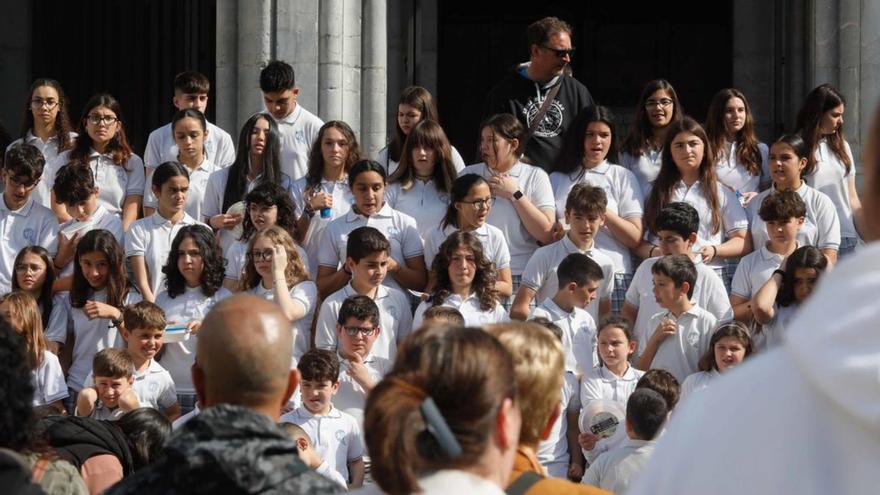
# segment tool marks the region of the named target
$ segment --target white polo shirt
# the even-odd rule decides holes
[[[75,337],[72,361],[68,372],[67,385],[75,391],[80,392],[87,377],[91,374],[94,355],[102,349],[113,347],[125,347],[125,342],[115,327],[111,327],[111,320],[102,318],[89,319],[85,314],[82,308],[72,308],[69,297],[63,298],[64,318],[59,319],[59,326],[47,330],[46,334],[48,339],[65,345],[68,331],[72,331]],[[134,290],[129,290],[123,302],[126,306],[140,301],[142,296]],[[93,293],[87,300],[106,302],[106,290],[101,290]]]
[[[446,213],[450,202],[449,194],[438,190],[433,179],[426,182],[419,179],[414,179],[410,188],[405,191],[399,182],[389,184],[385,191],[385,201],[394,209],[410,216],[415,220],[420,237],[424,240],[430,231],[438,227]]]
[[[386,202],[378,212],[368,217],[355,213],[353,209],[344,215],[330,222],[327,227],[321,241],[321,246],[318,256],[318,264],[338,270],[347,258],[347,244],[348,236],[354,229],[365,226],[373,227],[380,231],[390,243],[390,257],[400,265],[405,265],[405,261],[410,258],[423,257],[423,251],[422,242],[414,219],[408,215],[395,210]],[[397,289],[401,289],[400,285],[389,275],[382,284]]]
[[[376,357],[388,359],[392,361],[396,355],[398,343],[402,341],[410,332],[412,328],[412,318],[410,302],[408,296],[399,290],[384,286],[379,286],[374,301],[379,309],[381,330],[373,345],[371,353]],[[336,327],[339,311],[345,299],[358,294],[349,283],[341,289],[328,296],[321,305],[315,331],[315,347],[334,351],[338,350],[338,342]]]
[[[292,300],[303,308],[304,312],[304,316],[293,322],[294,338],[293,358],[298,361],[302,356],[310,347],[311,327],[315,310],[315,305],[318,300],[317,288],[314,282],[309,280],[304,280],[289,289],[289,293]],[[274,301],[274,294],[273,290],[266,289],[261,282],[247,292],[270,301]]]
[[[695,393],[709,386],[711,382],[721,375],[717,370],[713,370],[709,371],[700,371],[688,376],[681,385],[681,390],[680,395],[682,400]]]
[[[58,135],[50,137],[45,141],[32,133],[32,129],[29,129],[26,133],[25,137],[14,140],[6,149],[6,153],[13,147],[19,144],[25,143],[34,146],[42,153],[47,164],[57,158],[61,152],[59,152],[59,139]],[[74,142],[78,134],[71,131],[69,134],[70,143]]]
[[[626,168],[605,161],[591,169],[582,168],[571,174],[555,172],[550,175],[550,179],[556,201],[556,218],[564,223],[566,202],[569,194],[574,185],[584,183],[601,188],[605,191],[607,202],[606,211],[610,211],[624,219],[639,218],[643,217],[643,200],[641,190],[634,174]],[[613,261],[615,273],[632,273],[634,269],[631,263],[630,249],[613,237],[607,225],[603,225],[595,239],[597,247]]]
[[[309,267],[310,273],[317,274],[318,266],[318,256],[320,251],[323,234],[327,226],[331,221],[343,216],[349,212],[354,201],[346,176],[338,181],[331,181],[322,178],[319,186],[321,191],[329,193],[332,197],[333,205],[330,209],[331,213],[329,218],[322,218],[318,210],[311,219],[302,244],[308,254],[310,262]],[[300,219],[305,211],[307,182],[304,176],[292,183],[291,192],[296,209],[295,214]]]
[[[781,345],[786,338],[792,321],[797,314],[799,306],[795,304],[787,306],[781,306],[774,304],[775,315],[773,319],[762,327],[760,332],[753,332],[752,336],[756,350],[761,351],[765,351],[773,349]]]
[[[497,301],[492,309],[486,310],[482,309],[479,299],[475,293],[473,293],[463,300],[458,294],[451,294],[439,305],[456,309],[464,316],[465,326],[480,327],[484,325],[504,322],[509,321],[509,317],[503,306]],[[421,328],[424,312],[435,304],[431,301],[422,301],[417,308],[413,320],[413,328]]]
[[[230,291],[221,287],[213,296],[207,297],[202,291],[202,287],[186,287],[185,292],[172,299],[166,290],[161,291],[156,297],[156,305],[163,309],[168,323],[178,325],[184,325],[194,321],[203,320],[207,313],[218,302],[232,295]],[[191,335],[187,340],[180,342],[167,342],[163,344],[164,352],[159,363],[169,372],[178,394],[195,394],[191,376],[191,368],[195,360],[198,335]]]
[[[348,372],[350,361],[338,353],[340,365],[339,378],[339,388],[333,398],[334,407],[354,417],[361,428],[363,427],[363,421],[366,397],[366,391],[351,376]],[[391,370],[393,363],[387,359],[378,357],[370,353],[363,359],[363,363],[372,379],[377,383]]]
[[[750,300],[754,295],[769,279],[775,270],[779,269],[785,255],[773,253],[765,245],[741,258],[731,284],[731,294]]]
[[[118,242],[120,246],[124,246],[124,232],[121,218],[118,215],[112,214],[102,205],[98,204],[96,210],[87,221],[90,225],[79,232],[81,238],[87,233],[93,230],[106,230],[110,232]],[[72,275],[74,270],[73,260],[71,260],[60,273],[59,277],[64,277]],[[60,225],[59,230],[59,235],[64,235],[62,232],[67,228],[77,223],[77,220],[72,219]]]
[[[618,448],[610,450],[595,460],[586,472],[581,483],[595,486],[612,493],[625,494],[630,486],[639,476],[653,454],[656,442],[627,438]]]
[[[43,359],[36,369],[31,371],[31,375],[34,388],[33,400],[32,404],[35,406],[47,405],[51,403],[68,397],[67,384],[58,357],[48,350],[43,350]]]
[[[531,312],[530,319],[541,317],[548,319],[562,329],[562,342],[565,353],[565,362],[566,370],[581,375],[592,369],[598,363],[597,352],[596,324],[594,318],[585,310],[575,307],[571,312],[567,312],[558,306],[551,298],[547,298]]]
[[[118,165],[113,162],[110,155],[104,154],[91,150],[89,164],[93,174],[95,183],[100,188],[98,199],[110,212],[121,216],[123,203],[128,196],[143,196],[145,184],[145,172],[143,162],[139,156],[132,154],[126,163],[122,165]]]
[[[176,392],[174,383],[168,371],[164,368],[155,360],[151,359],[147,369],[142,372],[135,371],[133,374],[134,380],[133,388],[139,400],[141,407],[148,407],[163,411],[177,402]]]
[[[182,227],[190,225],[202,224],[184,212],[183,216],[176,224],[161,216],[158,210],[152,215],[135,221],[130,227],[125,239],[125,257],[143,256],[146,264],[151,289],[155,295],[164,288],[165,276],[161,269],[167,262],[173,240]]]
[[[294,110],[286,117],[280,120],[273,118],[278,126],[280,136],[281,160],[281,170],[294,181],[306,175],[308,168],[309,154],[313,144],[317,138],[320,129],[324,123],[320,118],[303,108],[301,104],[296,104]]]
[[[169,123],[150,132],[145,150],[144,159],[145,167],[154,168],[165,162],[178,160],[179,150],[174,138],[172,125]],[[234,161],[236,157],[232,138],[228,133],[212,123],[207,122],[208,134],[204,142],[204,150],[208,160],[222,168],[230,166]]]
[[[524,270],[529,259],[538,248],[537,240],[527,232],[511,200],[495,196],[493,205],[487,218],[488,223],[500,229],[508,243],[511,259],[511,270],[513,275],[521,275]],[[538,209],[555,211],[555,202],[549,177],[545,171],[538,167],[517,162],[506,174],[516,179],[520,190],[533,204]],[[479,175],[487,180],[496,174],[487,167],[485,163],[479,163],[466,167],[460,172],[459,176],[471,173]]]
[[[238,240],[233,242],[223,254],[227,261],[225,272],[225,278],[235,281],[239,281],[246,267],[247,261],[247,250],[249,241]],[[309,258],[304,249],[298,245],[294,245],[303,263],[304,267],[309,270]]]
[[[717,180],[723,185],[733,191],[748,192],[759,192],[761,183],[763,179],[769,176],[768,170],[768,156],[769,150],[766,144],[762,143],[758,143],[758,148],[761,159],[760,167],[760,171],[758,175],[751,175],[746,167],[737,159],[737,142],[728,143],[726,154],[719,153],[718,159],[716,163],[716,172]]]
[[[33,135],[32,130],[28,130],[24,139],[19,138],[12,142],[6,149],[6,153],[14,146],[23,143],[29,144],[34,146],[41,151],[45,159],[45,163],[41,179],[37,185],[32,191],[31,196],[37,203],[51,209],[51,185],[54,181],[55,173],[57,169],[66,164],[69,157],[69,150],[59,153],[59,141],[57,136],[54,136],[45,141]],[[79,134],[70,131],[69,136],[72,143]],[[0,192],[4,186],[0,183]]]
[[[390,159],[388,152],[388,147],[386,146],[379,151],[377,157],[377,162],[381,164],[389,177],[396,171],[399,166],[399,162]],[[459,152],[454,146],[450,146],[451,157],[456,173],[460,173],[465,167],[465,163]]]
[[[185,206],[185,211],[191,216],[196,219],[203,219],[202,209],[204,202],[207,186],[210,174],[219,169],[214,163],[206,159],[194,170],[189,170],[189,188],[187,192],[187,198]],[[143,203],[143,207],[158,208],[158,202],[156,197],[152,190],[152,179],[155,168],[147,168]]]
[[[302,405],[280,417],[279,422],[299,425],[309,436],[316,451],[331,468],[341,474],[347,481],[349,474],[347,463],[361,459],[365,454],[363,439],[360,428],[355,418],[331,406],[331,410],[327,414],[322,416],[314,415]]]
[[[635,390],[638,380],[646,373],[630,365],[622,376],[618,376],[606,368],[598,366],[584,373],[581,381],[580,390],[581,406],[586,407],[592,400],[611,400],[626,404],[629,397]]]
[[[829,147],[826,139],[822,138],[818,144],[814,156],[816,163],[815,171],[805,177],[806,182],[812,187],[827,195],[835,206],[840,224],[841,237],[848,238],[857,237],[850,201],[848,182],[851,176],[856,176],[856,164],[849,145],[846,141],[843,146],[851,162],[850,173],[846,172],[845,166]]]
[[[568,424],[567,419],[567,413],[578,413],[580,406],[578,379],[571,371],[565,372],[560,394],[561,400],[561,414],[554,423],[548,438],[540,442],[536,454],[539,461],[546,470],[548,475],[552,477],[566,479],[569,462],[569,453],[567,435]]]
[[[510,255],[506,240],[502,231],[496,227],[487,223],[470,232],[481,242],[486,258],[494,263],[496,271],[510,267]],[[453,233],[460,230],[451,224],[444,228],[439,226],[428,232],[424,245],[426,265],[429,271],[442,243]]]
[[[655,326],[651,326],[651,317],[655,314],[664,311],[657,302],[653,294],[653,281],[651,269],[660,257],[645,259],[637,269],[626,295],[626,303],[638,309],[637,317],[633,327],[635,337],[638,343],[637,350],[634,356],[639,356],[644,350]],[[697,279],[694,285],[692,303],[712,313],[718,321],[730,321],[733,317],[732,308],[730,304],[728,294],[723,282],[717,272],[702,262],[698,256],[694,261],[697,271]]]
[[[14,261],[19,251],[27,246],[36,245],[46,248],[52,258],[57,254],[58,221],[52,211],[29,198],[22,207],[16,210],[10,210],[5,201],[3,192],[0,196],[0,235],[3,239],[0,243],[0,294],[4,294],[10,291],[14,274]]]
[[[663,369],[671,373],[680,383],[688,376],[698,371],[698,364],[699,360],[709,347],[710,340],[716,329],[717,320],[714,315],[696,305],[677,317],[677,330],[675,334],[665,339],[659,346],[651,364],[651,368]],[[674,318],[670,312],[664,311],[653,316],[650,325],[652,329],[656,328],[664,318]]]
[[[662,149],[655,150],[651,149],[642,150],[641,156],[636,157],[626,152],[621,152],[619,158],[621,166],[631,171],[635,176],[641,189],[643,198],[648,198],[650,193],[651,188],[656,178],[659,173],[662,162]]]
[[[840,225],[834,204],[828,196],[809,186],[806,182],[802,182],[800,187],[796,190],[806,205],[806,213],[804,223],[798,231],[797,238],[799,245],[804,246],[810,245],[822,249],[838,249],[840,244]],[[761,204],[765,198],[775,191],[775,186],[762,192],[748,204],[748,215],[751,220],[750,229],[752,240],[754,246],[764,245],[769,239],[765,223],[758,214]]]
[[[561,239],[549,245],[539,248],[530,259],[522,274],[522,285],[536,291],[536,299],[537,304],[555,296],[558,290],[558,279],[556,271],[559,265],[568,254],[577,253],[585,254],[596,262],[602,270],[603,278],[599,284],[597,300],[587,306],[586,310],[594,320],[598,320],[598,303],[600,299],[610,300],[614,287],[614,268],[613,263],[607,255],[598,249],[595,242],[592,247],[582,251],[571,241],[568,234]]]

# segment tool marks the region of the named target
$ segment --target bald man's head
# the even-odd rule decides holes
[[[296,386],[299,377],[295,369],[291,371],[292,337],[291,324],[275,303],[249,295],[237,295],[222,301],[213,307],[203,321],[198,337],[197,352],[197,365],[193,371],[193,378],[199,397],[200,404],[206,407],[220,403],[236,404],[257,409],[278,410],[286,402]],[[272,415],[277,417],[277,411]]]

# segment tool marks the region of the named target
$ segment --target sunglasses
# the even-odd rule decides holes
[[[552,52],[559,58],[563,58],[567,56],[571,57],[575,51],[575,48],[573,47],[569,49],[558,49],[550,47],[545,45],[541,45],[541,48],[545,49]]]

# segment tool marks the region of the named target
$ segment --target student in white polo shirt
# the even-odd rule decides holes
[[[268,114],[258,113],[250,117],[242,127],[239,137],[236,159],[231,166],[213,172],[209,177],[202,212],[205,222],[218,233],[221,246],[225,251],[235,240],[236,235],[234,231],[243,220],[244,213],[229,212],[231,207],[244,200],[245,195],[260,183],[274,183],[285,189],[290,189],[291,179],[281,171],[280,158],[280,141],[277,124]]]
[[[772,181],[772,186],[750,202],[748,206],[748,213],[753,246],[761,246],[769,240],[765,224],[758,214],[758,210],[764,198],[776,191],[792,189],[801,197],[806,206],[805,220],[798,233],[798,245],[813,245],[818,247],[829,260],[832,265],[836,262],[840,243],[840,224],[834,204],[827,195],[809,186],[802,177],[808,162],[808,150],[803,139],[798,134],[786,134],[777,139],[770,148],[770,174]]]
[[[192,109],[197,111],[204,115],[207,111],[210,82],[206,76],[196,71],[184,71],[176,75],[173,82],[174,95],[172,99],[172,103],[177,111]],[[154,169],[164,162],[177,160],[180,153],[180,143],[175,139],[173,129],[174,121],[156,129],[150,133],[145,150],[144,163],[148,170]],[[223,130],[210,122],[206,122],[204,142],[204,159],[221,168],[231,165],[235,158],[235,152],[231,136]]]
[[[541,168],[520,162],[517,150],[520,142],[525,138],[526,130],[516,117],[510,114],[500,114],[489,117],[482,123],[480,134],[480,152],[484,162],[466,167],[459,175],[476,174],[486,179],[492,192],[493,206],[486,221],[501,230],[509,245],[514,294],[517,290],[524,270],[529,259],[538,247],[538,243],[546,244],[552,242],[552,230],[555,219],[555,203],[548,175]]]
[[[664,311],[653,316],[651,322],[654,329],[637,364],[638,369],[646,370],[654,368],[663,369],[669,372],[680,382],[698,370],[698,361],[708,348],[711,337],[716,328],[717,320],[712,314],[691,302],[693,288],[697,278],[697,271],[691,259],[685,255],[670,255],[660,259],[651,268],[655,288],[654,293]]]
[[[430,231],[439,225],[450,203],[450,195],[453,181],[458,177],[451,155],[449,142],[439,124],[429,119],[414,125],[405,143],[399,166],[395,172],[389,176],[386,192],[386,200],[391,207],[414,218],[423,241]]]
[[[432,284],[432,265],[441,245],[449,235],[457,231],[469,232],[478,238],[482,245],[484,255],[494,266],[496,275],[495,289],[503,301],[508,301],[512,293],[512,279],[510,267],[510,255],[506,240],[501,230],[486,221],[491,211],[493,200],[488,182],[482,177],[476,174],[466,174],[459,177],[453,182],[450,201],[440,225],[430,231],[425,238],[425,259],[429,272],[429,291]]]
[[[281,140],[281,170],[294,181],[306,175],[308,167],[309,155],[323,122],[320,118],[303,108],[297,101],[301,89],[296,86],[294,70],[289,64],[279,60],[272,60],[260,72],[259,81],[265,107],[277,124]]]
[[[31,245],[38,245],[46,248],[50,255],[54,257],[57,251],[58,222],[51,210],[35,202],[30,195],[41,179],[45,163],[42,153],[34,146],[27,144],[20,144],[11,148],[6,154],[2,174],[4,185],[0,207],[0,230],[3,240],[0,244],[0,293],[9,292],[14,274],[14,260],[21,249]]]
[[[69,163],[88,165],[92,170],[96,183],[100,186],[99,201],[109,212],[121,216],[125,232],[138,217],[141,208],[145,184],[145,174],[143,162],[140,157],[133,153],[127,140],[121,106],[113,96],[106,94],[99,94],[94,96],[85,104],[79,125],[77,141],[69,156]],[[71,217],[53,201],[53,208],[60,221],[67,221]],[[54,184],[54,176],[50,178]]]
[[[619,313],[635,269],[632,265],[630,250],[638,247],[641,241],[643,228],[642,224],[643,200],[641,190],[633,173],[622,166],[609,162],[616,154],[617,139],[613,117],[607,107],[593,106],[582,112],[574,123],[564,148],[563,157],[549,176],[556,201],[557,222],[565,228],[565,204],[572,187],[579,183],[589,184],[605,190],[607,202],[604,223],[595,237],[596,246],[612,260],[614,267],[614,291],[612,299],[612,311]]]
[[[769,279],[785,258],[795,251],[798,246],[797,234],[804,222],[806,206],[800,196],[794,191],[788,190],[777,191],[763,199],[758,213],[765,225],[769,239],[764,245],[755,246],[756,250],[742,258],[735,273],[731,289],[730,299],[735,319],[747,323],[752,322],[752,312],[750,304],[753,295]]]
[[[350,282],[324,300],[319,312],[315,333],[315,347],[336,351],[339,345],[336,329],[340,308],[346,299],[355,295],[364,295],[373,299],[380,311],[381,331],[372,351],[375,356],[393,361],[399,344],[412,330],[412,316],[410,300],[404,293],[396,289],[383,285],[391,260],[389,253],[391,246],[388,240],[374,227],[359,227],[351,232],[347,239],[346,254],[347,258],[342,270],[350,278]]]
[[[635,339],[638,343],[636,357],[643,352],[653,329],[651,325],[651,318],[663,309],[658,303],[653,293],[652,267],[662,255],[683,254],[690,257],[698,270],[692,300],[699,306],[709,311],[720,321],[727,321],[733,318],[729,297],[723,282],[717,272],[703,263],[699,255],[693,251],[693,246],[696,241],[700,222],[698,213],[689,203],[676,202],[670,204],[660,212],[654,226],[659,246],[649,250],[649,257],[637,269],[632,283],[628,289],[622,315],[634,323],[633,330]]]
[[[352,166],[362,159],[357,139],[351,127],[343,121],[333,120],[324,124],[319,131],[315,146],[309,156],[309,166],[307,174],[293,182],[291,192],[296,210],[298,241],[308,253],[310,275],[315,276],[318,270],[318,262],[322,236],[328,224],[333,220],[347,214],[355,201],[348,181],[348,174]]]
[[[709,348],[699,361],[699,371],[687,377],[681,385],[681,395],[683,399],[709,386],[716,378],[738,366],[745,359],[755,352],[755,347],[749,330],[742,322],[732,321],[719,326],[710,341]]]
[[[559,263],[569,254],[578,253],[587,255],[600,266],[603,276],[598,289],[597,302],[588,306],[587,310],[595,322],[609,312],[614,284],[614,266],[610,258],[603,252],[597,248],[594,240],[604,221],[607,202],[604,190],[581,182],[573,187],[566,201],[565,217],[570,229],[562,239],[551,244],[538,249],[530,259],[523,273],[522,281],[511,309],[511,318],[525,319],[529,312],[528,308],[533,299],[539,304],[555,295],[559,287],[557,279]]]
[[[187,167],[190,175],[190,186],[187,197],[186,210],[189,215],[196,219],[203,219],[202,211],[209,175],[219,169],[207,156],[206,144],[207,124],[204,114],[194,109],[185,109],[176,113],[172,119],[170,130],[176,143],[177,155],[167,161],[175,161]],[[147,183],[144,194],[144,215],[148,216],[155,212],[157,205],[157,200],[152,190],[152,176],[156,166],[147,168]]]
[[[427,279],[422,243],[415,222],[411,217],[392,208],[385,200],[386,177],[384,169],[375,161],[363,160],[356,163],[349,172],[349,185],[355,200],[349,213],[330,222],[322,238],[318,260],[319,266],[316,281],[320,294],[327,295],[344,286],[350,275],[343,269],[347,259],[346,248],[348,235],[356,228],[366,226],[377,228],[390,243],[388,272],[392,276],[385,279],[385,285],[397,289],[424,290]]]
[[[186,199],[189,186],[188,171],[185,166],[175,162],[165,162],[157,168],[152,179],[152,188],[158,199],[158,208],[153,215],[136,221],[126,235],[125,244],[125,256],[130,258],[136,286],[145,300],[153,302],[157,293],[164,287],[165,274],[161,271],[167,260],[171,244],[178,231],[184,226],[200,223],[188,215],[185,210]]]
[[[635,389],[638,379],[645,375],[643,371],[636,369],[630,362],[630,358],[635,354],[636,344],[629,320],[616,315],[610,315],[600,322],[597,334],[597,352],[602,364],[588,371],[582,376],[580,397],[582,405],[585,409],[591,401],[600,400],[607,400],[625,403],[629,396]]]
[[[491,262],[486,258],[482,244],[476,236],[469,232],[458,231],[450,235],[441,245],[432,271],[434,284],[430,298],[421,302],[415,312],[413,328],[421,327],[423,313],[430,307],[443,305],[456,308],[462,315],[465,321],[465,326],[478,327],[488,324],[504,322],[508,320],[508,315],[500,303],[497,293],[494,289],[495,275]]]

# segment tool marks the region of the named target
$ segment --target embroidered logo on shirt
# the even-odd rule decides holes
[[[700,339],[700,335],[698,331],[694,329],[689,332],[686,338],[689,345],[693,346],[691,347],[696,347]]]
[[[305,143],[305,138],[304,131],[300,130],[295,132],[295,137],[296,141],[300,143]]]
[[[35,229],[28,227],[23,230],[22,235],[25,240],[32,244],[36,244],[36,233]]]

